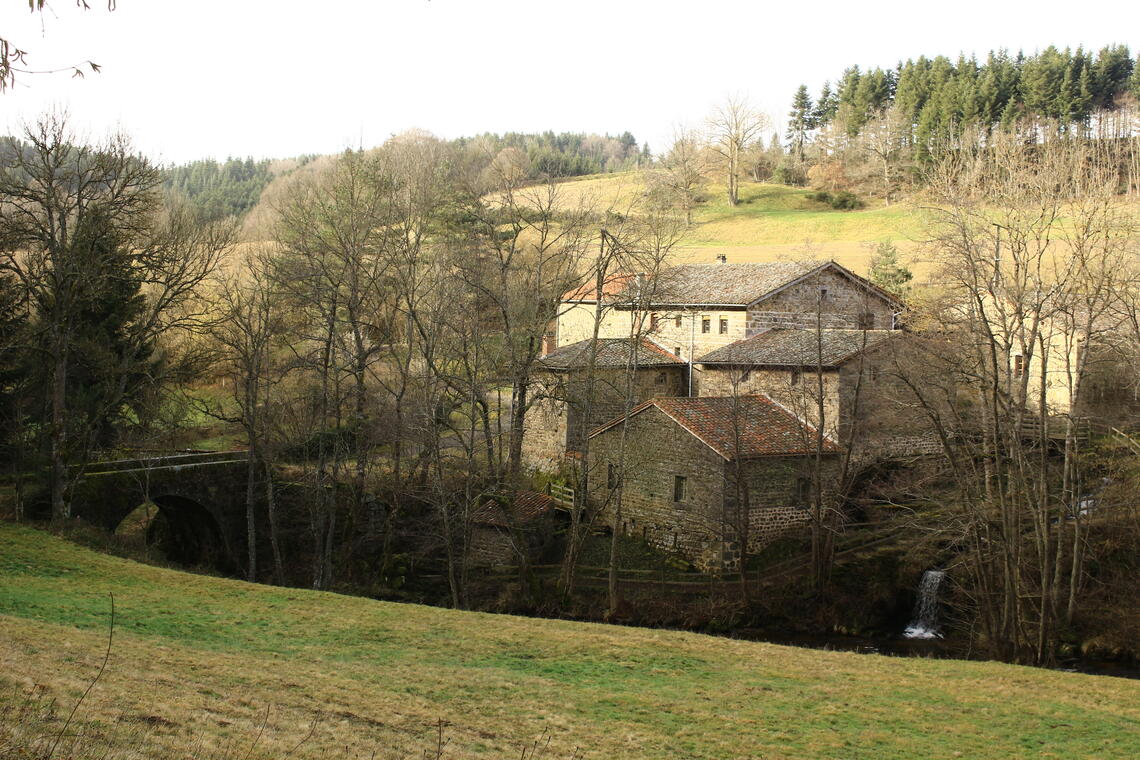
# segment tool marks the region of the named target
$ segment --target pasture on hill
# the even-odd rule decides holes
[[[4,523],[0,525],[0,753],[39,736],[49,744],[99,669],[107,646],[110,595],[114,595],[115,623],[108,667],[82,703],[58,748],[60,757],[122,757],[127,746],[146,757],[518,757],[526,746],[544,758],[950,758],[1133,758],[1140,747],[1140,682],[1047,671],[993,663],[897,658],[792,648],[676,632],[495,615],[390,603],[299,589],[268,587],[147,566],[97,553],[28,527]],[[447,744],[435,755],[439,730]]]
[[[851,211],[838,211],[808,197],[812,190],[790,186],[742,181],[740,188],[740,204],[734,208],[727,203],[723,184],[711,184],[703,188],[693,214],[693,226],[685,235],[678,249],[678,263],[713,263],[721,253],[734,262],[760,262],[807,258],[833,259],[865,276],[876,243],[892,240],[906,258],[918,255],[921,236],[921,213],[912,205],[902,203],[886,206],[876,199],[866,198],[867,208]],[[561,184],[559,188],[564,203],[589,202],[600,208],[612,204],[618,210],[629,205],[632,199],[644,192],[644,185],[636,172],[578,178]],[[909,264],[916,275],[927,273],[928,268],[920,259]]]

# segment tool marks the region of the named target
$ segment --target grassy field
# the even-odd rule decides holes
[[[703,189],[700,202],[693,214],[694,225],[682,242],[678,259],[692,263],[711,263],[720,254],[726,254],[732,261],[757,262],[810,257],[832,259],[861,273],[866,274],[875,243],[892,240],[905,255],[915,259],[911,266],[916,274],[924,274],[928,267],[921,259],[918,243],[922,236],[921,214],[910,204],[900,203],[887,207],[877,200],[869,198],[867,208],[854,211],[838,211],[807,198],[810,189],[743,181],[740,190],[740,204],[735,207],[728,206],[723,185],[712,184]],[[644,187],[636,172],[583,178],[562,184],[560,191],[568,202],[586,201],[600,207],[612,205],[620,209],[643,191]]]
[[[1030,757],[1133,758],[1140,752],[1140,682],[983,663],[892,658],[789,648],[689,634],[461,612],[387,603],[304,590],[273,588],[150,567],[92,552],[30,528],[0,523],[0,704],[0,727],[19,736],[13,725],[55,699],[54,717],[28,722],[26,731],[55,732],[99,668],[107,640],[109,594],[115,595],[116,623],[109,664],[67,732],[97,742],[136,747],[140,757],[434,757],[436,731],[442,720],[445,757],[518,757],[539,740],[538,758],[587,758],[993,758]]]

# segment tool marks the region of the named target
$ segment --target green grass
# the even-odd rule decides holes
[[[33,529],[3,523],[0,527],[0,675],[11,703],[16,688],[40,684],[68,710],[98,669],[106,639],[109,594],[116,599],[116,630],[109,669],[83,705],[79,719],[113,739],[146,721],[148,747],[202,746],[205,757],[233,746],[242,755],[271,706],[258,754],[281,757],[317,726],[292,757],[422,756],[440,719],[449,743],[444,757],[513,757],[544,733],[551,741],[546,757],[568,757],[580,746],[584,757],[710,758],[1133,757],[1140,746],[1140,683],[986,663],[891,658],[790,648],[681,633],[463,612],[379,602],[305,590],[264,587],[151,567],[96,553]]]
[[[874,244],[891,239],[904,254],[918,258],[911,266],[919,275],[929,267],[920,259],[917,241],[922,238],[920,214],[906,202],[885,206],[877,199],[865,198],[868,207],[853,211],[837,211],[807,197],[811,189],[742,181],[740,188],[740,203],[735,207],[728,205],[724,185],[713,183],[701,189],[700,202],[693,212],[693,225],[684,238],[678,251],[678,260],[695,263],[711,263],[721,253],[738,262],[757,262],[810,257],[836,260],[862,274],[866,274]],[[560,187],[565,202],[585,201],[601,206],[612,204],[618,208],[626,206],[645,189],[636,172],[579,178]]]

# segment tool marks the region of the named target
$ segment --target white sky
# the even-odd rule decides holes
[[[1140,53],[1140,1],[1080,4],[1067,0],[963,0],[947,3],[883,0],[742,1],[493,0],[118,0],[115,12],[107,12],[105,0],[89,0],[92,9],[83,13],[72,0],[51,0],[43,16],[28,13],[25,0],[1,0],[0,34],[29,52],[28,67],[46,70],[89,59],[103,66],[102,73],[72,80],[67,74],[19,76],[15,89],[0,95],[0,131],[12,132],[48,107],[64,105],[81,131],[95,137],[122,127],[143,152],[164,163],[225,156],[283,157],[379,144],[390,135],[416,126],[448,138],[488,131],[629,131],[656,151],[664,148],[677,123],[698,124],[714,103],[731,93],[742,94],[782,123],[796,86],[806,82],[814,96],[824,79],[836,79],[846,65],[892,66],[901,58],[1005,48],[1032,52],[1049,45],[1093,48],[1120,42]]]

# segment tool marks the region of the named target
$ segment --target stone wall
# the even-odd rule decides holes
[[[701,372],[695,376],[697,384],[695,396],[716,397],[761,393],[765,394],[808,423],[817,426],[819,417],[817,400],[819,393],[816,371],[812,369],[797,370],[789,368],[753,368],[716,365],[700,365]],[[839,431],[841,418],[840,397],[840,372],[836,370],[823,370],[824,428],[826,433],[833,436]]]
[[[811,486],[814,462],[812,457],[770,457],[747,462],[744,471],[749,497],[749,550],[755,552],[792,530],[804,525],[810,520],[812,498]],[[823,471],[826,498],[834,492],[833,480],[837,474],[839,464],[838,457],[832,455],[824,458]]]
[[[856,358],[843,366],[839,371],[840,441],[851,443],[853,460],[858,464],[869,463],[877,459],[931,455],[941,453],[941,444],[926,418],[910,401],[911,391],[895,376],[891,352],[898,349],[900,345],[890,345],[906,338],[901,334],[887,345],[879,346],[865,353],[862,363]]]
[[[485,525],[477,525],[472,527],[470,542],[468,549],[468,555],[471,566],[476,567],[505,567],[518,565],[518,555],[507,529]]]
[[[609,467],[618,463],[621,430],[618,426],[591,439],[590,503],[601,510],[600,524],[613,526],[615,498],[610,485],[622,486],[622,513],[618,530],[637,536],[662,549],[678,552],[706,571],[732,568],[739,560],[740,525],[734,509],[736,468],[655,408],[649,408],[630,420],[625,449],[625,476],[609,483]],[[742,468],[749,494],[748,549],[753,552],[807,521],[810,515],[801,479],[811,476],[812,459],[808,457],[769,457],[744,461]],[[686,477],[684,501],[674,500],[675,477]],[[827,457],[825,478],[835,476],[836,456]]]
[[[748,315],[744,308],[726,310],[674,309],[657,311],[656,329],[650,333],[650,337],[662,346],[688,362],[715,349],[745,339]],[[708,321],[709,332],[703,332],[705,320]],[[726,332],[719,330],[724,319]]]
[[[700,556],[710,544],[719,544],[723,533],[724,459],[656,408],[649,408],[630,419],[626,442],[624,474],[614,472],[622,490],[622,514],[618,529],[643,538],[654,545],[693,558]],[[617,466],[620,459],[621,427],[616,426],[590,440],[591,473],[589,496],[591,504],[601,508],[600,521],[602,525],[614,525],[613,500],[610,496],[609,465]],[[682,502],[673,500],[676,476],[685,477],[685,497]]]
[[[891,329],[893,325],[893,308],[880,297],[836,272],[825,271],[787,288],[773,296],[750,307],[748,311],[747,337],[771,328],[816,328],[818,310],[823,328],[844,328]],[[821,289],[826,289],[826,296],[820,299]],[[865,313],[870,321],[862,322]]]
[[[537,387],[546,397],[535,403],[528,412],[524,427],[523,453],[524,463],[528,468],[549,471],[558,469],[567,451],[580,451],[585,436],[595,428],[626,413],[626,373],[624,369],[599,368],[595,372],[593,403],[589,405],[589,415],[584,415],[582,410],[586,409],[587,385],[584,371],[543,373]],[[631,408],[651,398],[687,395],[687,368],[684,364],[664,367],[648,367],[637,370],[633,381]]]
[[[522,457],[524,466],[533,470],[553,471],[558,469],[566,452],[568,429],[568,422],[565,402],[552,398],[541,398],[528,409],[524,423]]]

